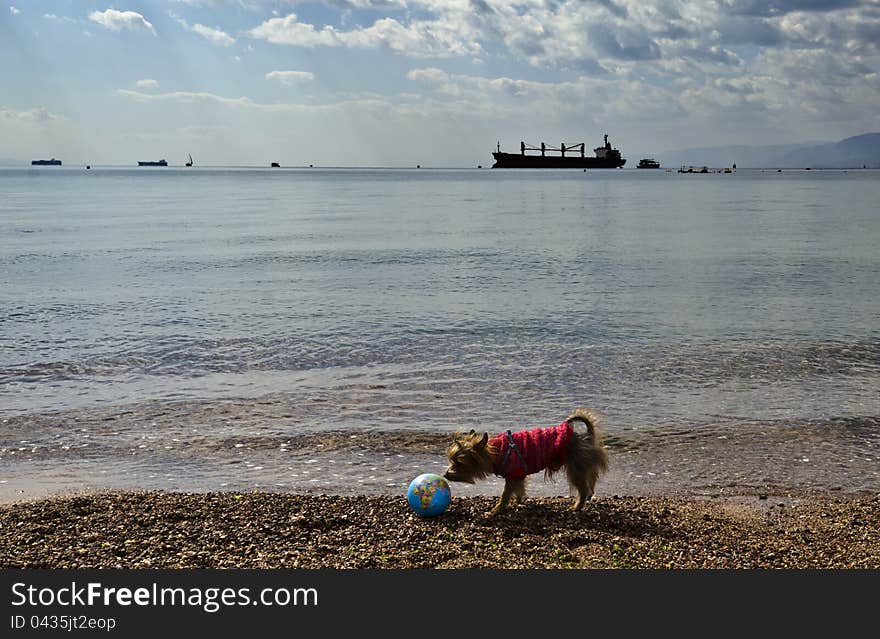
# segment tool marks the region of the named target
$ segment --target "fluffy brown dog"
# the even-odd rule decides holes
[[[506,510],[512,500],[521,504],[525,498],[525,477],[544,469],[546,478],[551,478],[564,467],[569,484],[578,493],[572,509],[580,511],[593,494],[599,475],[607,470],[608,458],[602,443],[602,434],[598,427],[598,417],[588,410],[578,409],[558,426],[516,432],[508,431],[490,439],[488,433],[477,434],[474,430],[456,433],[447,451],[450,465],[444,475],[450,481],[473,483],[492,474],[505,477],[505,485],[502,495],[490,514],[494,515]],[[571,422],[581,422],[586,425],[586,432],[577,432]]]

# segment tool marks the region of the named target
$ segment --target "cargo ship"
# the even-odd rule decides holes
[[[48,160],[32,160],[31,165],[34,166],[61,166],[63,161],[53,158],[52,158]]]
[[[590,157],[585,155],[585,143],[580,143],[569,145],[563,143],[558,147],[551,147],[542,142],[540,147],[527,145],[524,141],[520,143],[520,154],[501,152],[499,143],[496,151],[492,153],[495,163],[492,168],[575,168],[579,169],[596,168],[619,168],[625,165],[626,159],[622,158],[619,150],[612,147],[608,140],[608,135],[604,134],[604,145],[594,149],[594,156]],[[525,153],[528,151],[539,151],[541,155]]]
[[[148,166],[155,166],[164,167],[168,166],[167,160],[163,159],[158,161],[139,161],[138,164],[139,167]]]

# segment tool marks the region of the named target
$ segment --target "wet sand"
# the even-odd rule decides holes
[[[115,492],[48,498],[0,505],[0,567],[13,568],[559,568],[880,568],[880,495],[743,495],[711,498],[607,496],[594,499],[581,514],[569,511],[567,498],[538,498],[493,519],[487,515],[494,501],[491,497],[458,497],[441,517],[422,519],[411,512],[402,496],[335,496],[255,492],[170,493],[154,492]]]

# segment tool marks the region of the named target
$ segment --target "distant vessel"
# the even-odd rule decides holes
[[[167,160],[163,159],[158,161],[139,161],[137,165],[141,167],[146,166],[159,166],[164,167],[168,166]]]
[[[192,157],[188,152],[188,157],[189,159],[187,163],[186,164],[187,167],[191,167],[193,166],[193,162]]]
[[[280,164],[276,162],[272,162],[270,168],[280,168]]]
[[[641,169],[659,169],[661,164],[652,158],[645,158],[641,159],[637,167]]]
[[[500,152],[500,142],[496,152],[491,153],[496,161],[492,168],[576,168],[580,169],[595,168],[620,168],[626,163],[618,149],[614,149],[608,141],[608,134],[604,135],[604,145],[594,149],[594,157],[585,157],[585,144],[581,143],[570,145],[563,143],[557,148],[547,146],[543,141],[539,147],[528,146],[521,141],[520,154]],[[540,151],[541,155],[527,155],[525,151]],[[566,152],[574,154],[566,156]],[[559,155],[546,155],[550,153]]]
[[[686,167],[683,165],[678,169],[678,173],[703,173],[701,174],[709,173],[709,170],[707,166],[698,167],[690,166]]]
[[[48,160],[33,160],[31,163],[32,166],[61,166],[63,161],[53,158],[52,158]]]

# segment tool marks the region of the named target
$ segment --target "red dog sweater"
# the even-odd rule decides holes
[[[557,427],[541,427],[530,430],[513,433],[509,431],[492,438],[489,442],[498,452],[493,469],[494,474],[510,479],[522,479],[527,475],[546,469],[552,460],[559,456],[564,457],[573,433],[573,428],[570,423],[564,422]]]

